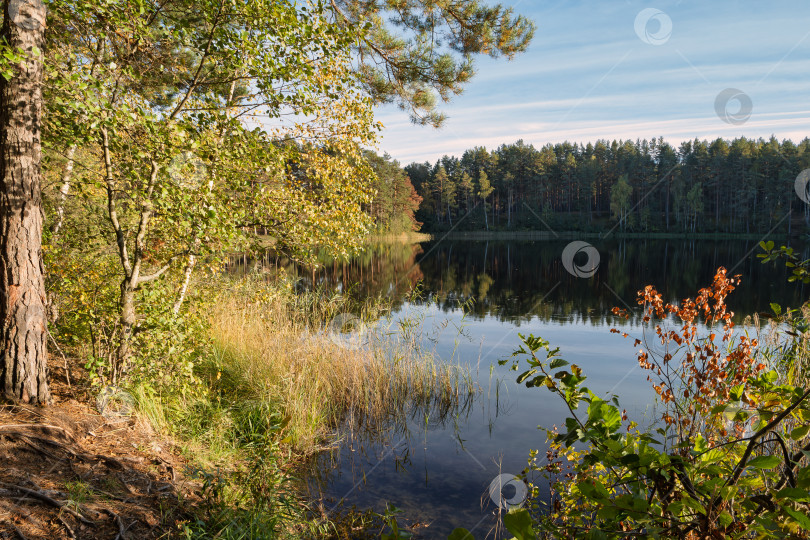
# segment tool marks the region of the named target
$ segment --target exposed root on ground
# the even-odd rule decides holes
[[[150,428],[132,419],[110,422],[91,407],[79,402],[92,403],[92,394],[79,395],[75,383],[70,390],[65,386],[54,385],[55,406],[43,408],[14,405],[0,406],[0,537],[25,539],[48,538],[131,540],[176,537],[179,523],[189,518],[199,486],[179,474],[184,468],[183,460],[170,452],[171,443],[157,439]]]

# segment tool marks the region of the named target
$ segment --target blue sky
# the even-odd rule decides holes
[[[535,21],[539,28],[528,52],[511,61],[478,59],[477,74],[463,94],[441,108],[450,118],[440,130],[412,125],[406,115],[392,106],[377,109],[377,118],[386,126],[379,147],[404,165],[414,161],[434,161],[445,154],[458,156],[473,145],[492,148],[521,139],[536,146],[564,141],[587,142],[599,139],[648,139],[661,136],[674,145],[688,139],[742,136],[800,140],[810,135],[810,4],[809,0],[760,2],[723,1],[638,1],[512,0],[504,2]],[[715,111],[716,96],[729,87],[745,94],[721,107],[736,123],[724,122]],[[740,105],[750,99],[750,117]]]

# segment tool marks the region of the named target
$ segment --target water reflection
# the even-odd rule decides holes
[[[605,325],[614,323],[609,310],[614,306],[636,306],[636,292],[646,284],[654,284],[668,301],[678,300],[709,284],[717,268],[724,266],[735,274],[742,274],[742,284],[729,301],[738,317],[768,308],[770,301],[797,307],[805,296],[804,286],[787,283],[788,271],[783,265],[764,265],[755,257],[759,249],[755,241],[615,240],[593,241],[600,256],[600,266],[591,280],[576,278],[564,269],[560,256],[568,242],[545,241],[527,242],[436,242],[372,246],[361,256],[349,262],[331,262],[316,270],[290,265],[289,270],[300,279],[299,286],[303,288],[322,286],[344,291],[358,299],[381,297],[391,300],[395,311],[419,282],[424,290],[423,300],[449,312],[468,302],[472,303],[470,316],[480,319],[490,317],[518,324],[536,318],[564,323]]]
[[[755,242],[739,241],[628,240],[624,241],[590,241],[600,254],[600,265],[591,279],[576,278],[564,268],[560,256],[568,242],[438,242],[375,246],[350,263],[331,262],[316,270],[279,261],[303,288],[329,287],[357,298],[385,298],[392,304],[392,318],[419,316],[424,322],[426,340],[438,356],[459,362],[482,388],[476,403],[451,415],[412,414],[406,430],[379,431],[372,439],[347,429],[337,450],[320,458],[321,482],[313,486],[322,493],[327,510],[355,506],[383,511],[389,502],[404,510],[407,523],[419,524],[417,538],[445,538],[456,527],[475,528],[475,538],[496,537],[497,508],[488,495],[489,484],[501,474],[517,474],[525,467],[529,449],[538,449],[544,456],[545,434],[535,428],[561,424],[567,414],[563,403],[541,389],[528,389],[514,384],[515,373],[496,363],[515,351],[518,332],[539,334],[561,348],[563,358],[580,365],[589,377],[589,388],[599,395],[616,393],[634,421],[652,421],[652,392],[635,359],[633,342],[609,332],[609,327],[620,325],[634,337],[643,334],[635,292],[647,284],[654,284],[670,302],[694,294],[709,283],[719,265],[742,275],[742,285],[727,299],[739,323],[748,314],[770,310],[770,302],[797,308],[806,298],[805,287],[787,282],[788,272],[782,265],[761,265]],[[634,307],[635,318],[626,321],[614,317],[610,311],[613,306]],[[423,294],[411,294],[418,285]]]

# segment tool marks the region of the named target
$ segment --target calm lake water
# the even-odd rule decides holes
[[[528,389],[515,383],[515,372],[496,364],[518,348],[518,332],[541,336],[560,348],[563,358],[584,368],[589,388],[600,395],[615,393],[632,418],[643,423],[652,419],[652,393],[644,371],[637,367],[632,341],[608,331],[615,325],[637,337],[644,332],[638,319],[618,320],[609,312],[613,306],[632,307],[637,315],[636,292],[646,284],[653,284],[671,301],[694,295],[700,287],[707,286],[719,265],[742,275],[742,284],[727,300],[738,324],[755,312],[770,311],[770,302],[797,308],[806,299],[810,290],[786,280],[789,274],[782,265],[764,265],[755,257],[759,250],[755,241],[590,240],[599,257],[598,267],[582,252],[567,263],[568,268],[593,276],[575,277],[560,258],[569,242],[431,242],[422,244],[377,246],[352,262],[331,264],[314,273],[300,268],[300,287],[327,286],[359,298],[386,297],[394,307],[392,318],[421,317],[428,344],[440,358],[460,364],[482,388],[470,409],[444,420],[413,418],[406,433],[393,431],[381,443],[346,436],[337,453],[323,456],[311,488],[323,495],[326,509],[372,508],[381,512],[390,503],[403,511],[402,521],[413,526],[418,538],[445,538],[455,527],[468,527],[476,538],[496,537],[497,509],[488,489],[499,474],[517,474],[526,466],[530,448],[545,456],[545,433],[536,428],[562,424],[566,415],[564,403],[543,388]],[[501,494],[505,499],[521,495],[508,485]],[[416,286],[423,292],[417,300],[408,294]]]

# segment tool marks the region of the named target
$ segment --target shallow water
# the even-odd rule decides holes
[[[587,386],[599,395],[616,394],[631,418],[643,423],[652,421],[652,391],[635,358],[633,342],[609,331],[613,325],[639,338],[643,332],[638,316],[623,322],[610,313],[612,306],[631,308],[637,316],[636,290],[653,283],[670,301],[693,295],[709,283],[719,265],[743,276],[742,284],[727,300],[739,325],[748,314],[770,311],[770,302],[798,308],[809,292],[801,285],[787,283],[788,271],[781,265],[761,265],[755,242],[745,241],[630,240],[591,242],[599,257],[598,267],[582,252],[566,264],[560,259],[568,242],[432,242],[423,244],[378,246],[346,265],[334,263],[314,273],[300,269],[301,287],[327,286],[360,298],[384,296],[394,304],[388,328],[403,318],[420,318],[427,336],[424,343],[444,360],[459,363],[482,388],[470,410],[440,423],[425,417],[412,419],[407,433],[393,432],[381,442],[354,439],[347,433],[337,453],[323,456],[311,487],[323,494],[327,508],[337,511],[355,506],[383,511],[389,503],[403,510],[402,521],[411,525],[420,538],[445,538],[455,527],[468,527],[476,538],[496,537],[498,508],[488,488],[500,474],[518,474],[526,465],[530,448],[545,456],[545,433],[537,428],[562,424],[566,415],[565,404],[543,388],[528,389],[515,383],[516,373],[496,361],[509,357],[519,344],[518,333],[539,335],[560,347],[563,358],[582,367],[588,378]],[[493,497],[520,498],[513,486],[507,486]],[[419,299],[407,294],[416,286],[423,290]],[[575,277],[577,270],[592,277]],[[541,494],[548,493],[541,481]]]

